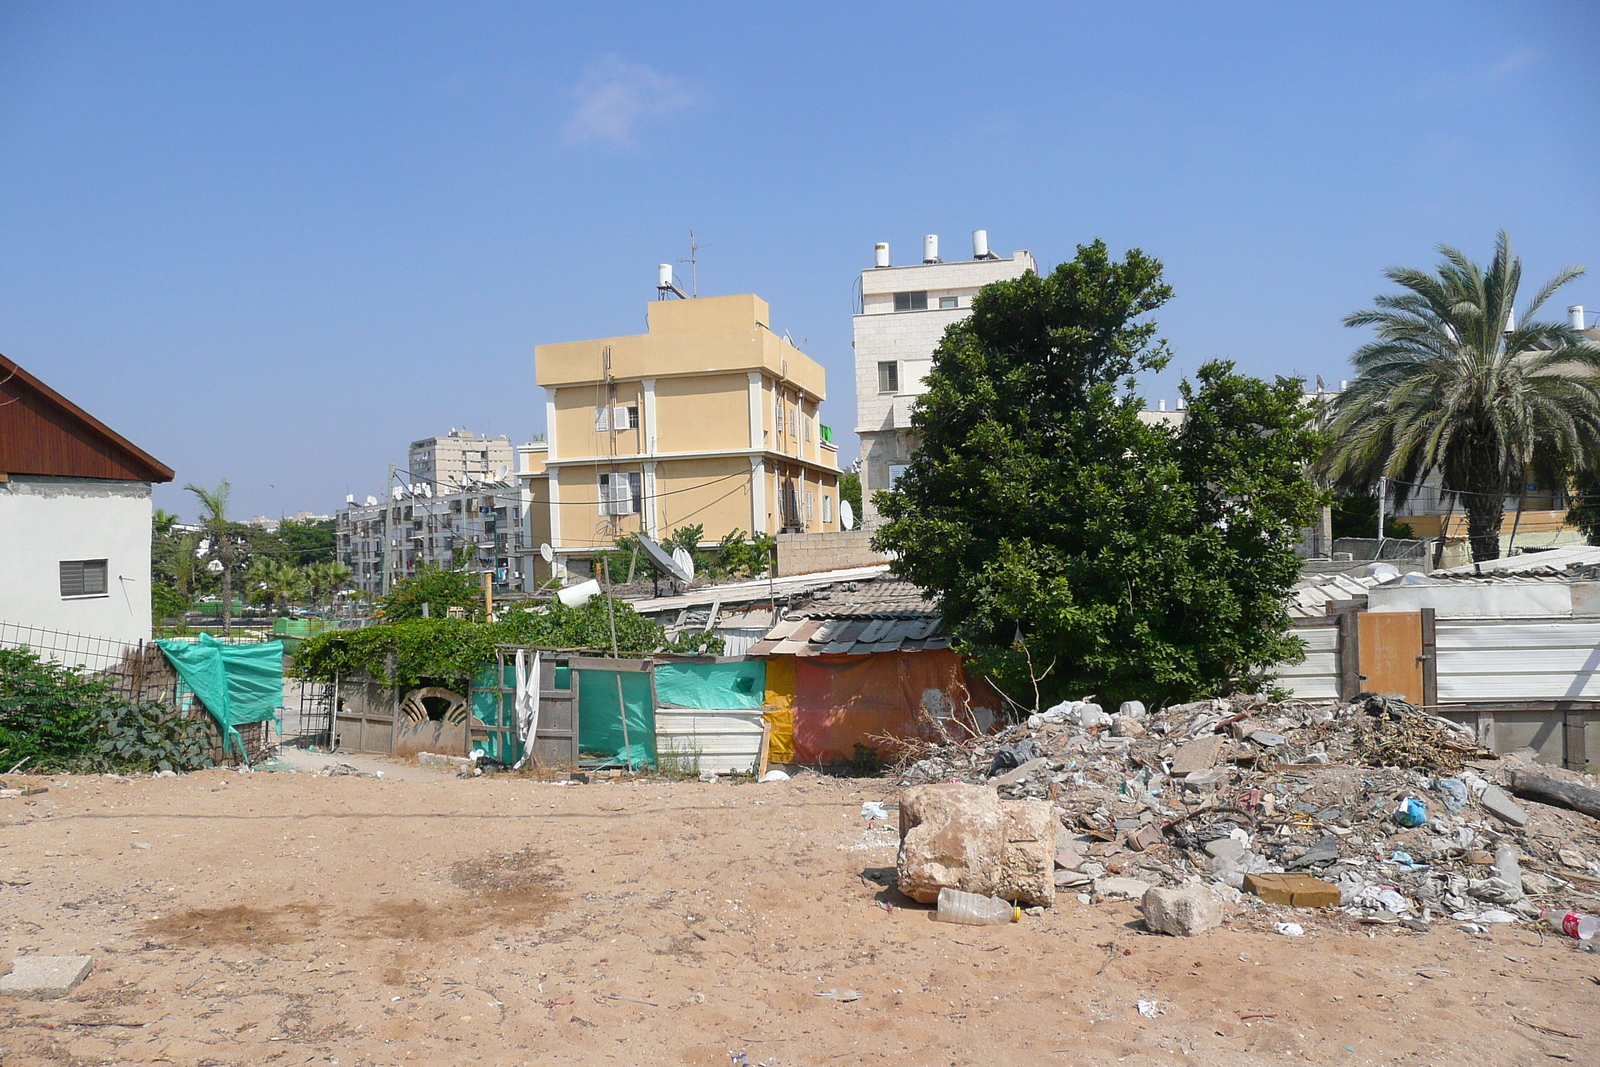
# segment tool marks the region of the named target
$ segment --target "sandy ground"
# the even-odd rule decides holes
[[[891,783],[804,777],[777,784],[607,782],[572,787],[512,778],[406,780],[214,771],[166,780],[8,776],[7,785],[46,785],[47,794],[0,801],[0,970],[17,954],[93,954],[95,971],[69,999],[40,1003],[0,997],[0,1064],[211,1063],[1031,1064],[1118,1061],[1130,1064],[1499,1064],[1600,1063],[1600,959],[1532,929],[1503,927],[1477,938],[1440,923],[1427,933],[1356,927],[1332,913],[1298,912],[1306,937],[1274,935],[1260,911],[1193,941],[1143,934],[1133,903],[1085,905],[1069,894],[1051,911],[999,929],[940,925],[892,889],[896,833],[859,818],[862,799],[893,800]],[[1155,1001],[1155,1019],[1140,1015],[1138,1001]]]

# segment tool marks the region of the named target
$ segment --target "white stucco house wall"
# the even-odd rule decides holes
[[[118,645],[151,638],[151,484],[172,481],[174,472],[5,357],[0,356],[0,644],[57,648],[58,658],[93,665]]]

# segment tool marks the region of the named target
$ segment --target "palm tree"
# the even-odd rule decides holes
[[[1573,473],[1600,464],[1600,350],[1567,324],[1534,321],[1537,311],[1561,286],[1583,274],[1581,266],[1564,269],[1537,291],[1517,322],[1514,308],[1521,276],[1521,261],[1512,254],[1509,236],[1502,230],[1487,271],[1450,246],[1439,247],[1443,260],[1435,273],[1394,267],[1384,273],[1404,291],[1376,297],[1373,308],[1353,313],[1344,320],[1349,327],[1374,327],[1378,337],[1353,354],[1358,377],[1335,399],[1327,471],[1338,488],[1365,493],[1383,476],[1395,480],[1396,502],[1402,504],[1412,488],[1436,473],[1446,499],[1466,512],[1473,560],[1496,559],[1506,494],[1520,491],[1530,473],[1547,485],[1565,487]]]
[[[306,574],[302,569],[289,562],[264,559],[258,559],[252,564],[246,577],[246,585],[252,602],[267,604],[269,609],[276,604],[288,605],[293,599],[306,591],[308,583]]]
[[[232,569],[243,547],[232,534],[226,514],[231,492],[231,484],[224,478],[215,488],[210,490],[189,483],[184,488],[198,499],[204,512],[199,524],[205,532],[208,544],[204,554],[220,566],[223,635],[231,636],[232,608]]]
[[[352,573],[349,567],[337,562],[324,562],[310,565],[304,569],[305,578],[314,604],[320,604],[325,597],[329,597],[348,586]]]

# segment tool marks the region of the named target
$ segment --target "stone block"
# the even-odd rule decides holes
[[[1217,763],[1225,739],[1219,735],[1209,735],[1198,738],[1183,745],[1175,755],[1170,773],[1172,777],[1181,777],[1194,772],[1212,768]]]
[[[922,903],[935,903],[940,889],[946,887],[1034,904],[1053,904],[1055,891],[1053,873],[1059,824],[1048,801],[1001,801],[990,786],[938,784],[906,788],[900,795],[900,845],[898,857],[898,882],[901,892]]]
[[[1094,880],[1093,887],[1095,894],[1106,897],[1123,897],[1142,900],[1151,887],[1146,883],[1130,877],[1101,877]]]
[[[1340,889],[1332,883],[1306,875],[1297,874],[1252,873],[1244,875],[1243,888],[1266,902],[1301,907],[1334,907],[1340,905]]]
[[[1146,736],[1146,730],[1140,722],[1131,716],[1119,715],[1112,721],[1112,735],[1118,737],[1140,738]]]
[[[19,957],[14,960],[12,972],[0,978],[0,995],[35,1000],[49,1000],[66,996],[86,977],[92,967],[92,957],[84,955],[78,956],[47,956]]]
[[[1223,918],[1222,900],[1206,886],[1186,885],[1172,888],[1151,888],[1143,895],[1142,908],[1146,925],[1153,932],[1190,937],[1199,935],[1219,926]]]
[[[1500,788],[1491,783],[1487,787],[1480,799],[1482,806],[1492,814],[1503,821],[1518,827],[1525,826],[1528,821],[1528,814]]]
[[[1164,840],[1160,827],[1154,824],[1145,824],[1138,829],[1128,834],[1125,840],[1127,847],[1138,853],[1162,845]]]
[[[1037,757],[1026,761],[1018,766],[991,779],[990,784],[996,787],[1001,787],[1016,784],[1025,780],[1036,771],[1048,766],[1048,760],[1043,757]]]

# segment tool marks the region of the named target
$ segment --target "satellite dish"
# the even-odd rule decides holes
[[[378,502],[376,498],[371,495],[367,495],[365,500],[366,506],[375,506]]]
[[[642,535],[636,535],[637,541],[649,559],[657,568],[671,577],[687,584],[693,581],[692,571],[684,569],[673,557],[668,555],[660,545],[650,538]]]
[[[219,573],[224,569],[222,561],[213,559],[207,565],[207,570],[213,573]]]
[[[840,526],[842,530],[849,530],[853,528],[855,524],[855,518],[853,508],[851,504],[848,500],[841,500],[839,504],[839,512]]]
[[[552,563],[554,556],[552,548],[548,543],[541,543],[539,547],[539,552],[543,561],[547,563]]]
[[[682,547],[674,548],[672,555],[673,560],[688,576],[688,581],[692,582],[695,572],[694,562],[691,554]]]

